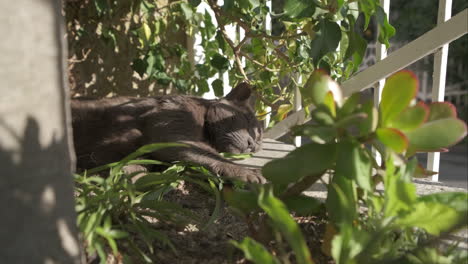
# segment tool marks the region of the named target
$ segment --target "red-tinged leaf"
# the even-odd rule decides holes
[[[391,127],[396,128],[400,130],[412,130],[420,126],[428,119],[429,113],[429,108],[424,102],[420,102],[416,105],[411,107],[406,108],[400,115],[390,122],[388,126]]]
[[[448,118],[455,118],[457,117],[456,108],[451,103],[447,102],[434,102],[430,104],[429,105],[430,112],[429,114],[428,121],[431,121],[439,119]]]
[[[454,118],[445,118],[424,123],[423,125],[411,131],[405,133],[409,140],[411,152],[415,152],[419,151],[426,152],[435,151],[452,146],[461,140],[466,136],[467,130],[466,124],[461,120]]]
[[[301,94],[305,105],[315,104],[316,106],[323,103],[328,92],[331,91],[333,94],[334,99],[340,106],[343,99],[341,90],[336,82],[328,76],[326,72],[322,70],[315,70],[310,76],[305,85],[301,89]]]
[[[386,146],[398,153],[401,153],[405,151],[408,147],[409,142],[408,141],[407,137],[400,131],[394,128],[380,128],[376,130],[376,134],[379,141],[380,141]]]
[[[416,168],[415,172],[413,176],[415,178],[424,178],[437,174],[437,172],[427,170],[419,164],[418,164]]]
[[[291,104],[283,104],[281,105],[280,105],[277,111],[277,113],[274,118],[275,121],[279,121],[283,120],[292,109],[293,108]]]
[[[398,116],[399,116],[402,111],[408,107],[410,103],[415,97],[417,93],[418,89],[418,81],[416,77],[412,72],[408,71],[401,71],[387,78],[382,94],[382,100],[380,104],[380,109],[381,113],[382,123],[384,127],[391,121]]]
[[[324,99],[323,103],[329,108],[331,113],[333,117],[336,117],[336,105],[334,100],[333,93],[330,91],[328,91],[325,96]]]

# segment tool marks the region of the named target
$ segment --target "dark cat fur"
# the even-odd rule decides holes
[[[196,97],[184,96],[160,96],[149,98],[115,98],[96,100],[88,100],[72,99],[72,112],[74,143],[76,152],[78,168],[87,169],[119,160],[145,144],[164,142],[177,142],[189,145],[189,147],[171,147],[152,153],[152,158],[162,161],[170,162],[175,161],[188,161],[204,166],[212,172],[227,178],[234,178],[249,182],[265,183],[265,180],[258,170],[248,169],[235,164],[220,156],[217,152],[245,153],[259,151],[263,133],[261,124],[256,120],[254,113],[248,103],[251,93],[250,87],[243,82],[233,89],[225,98],[216,100],[208,100]]]

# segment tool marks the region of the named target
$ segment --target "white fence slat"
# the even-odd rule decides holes
[[[432,101],[435,102],[440,101],[444,101],[445,90],[446,76],[447,65],[448,49],[449,44],[445,44],[435,53],[434,62],[433,84],[432,89]],[[438,17],[437,23],[440,24],[450,19],[451,15],[452,4],[452,0],[439,0],[439,4]],[[440,159],[440,155],[439,151],[434,153],[429,153],[428,156],[427,166],[430,171],[439,172]],[[439,173],[432,176],[432,181],[438,181]],[[465,23],[468,24],[468,20],[465,20]]]
[[[294,95],[293,110],[296,112],[300,111],[302,108],[302,99],[300,91],[298,87],[295,87],[294,91]],[[302,140],[301,136],[296,136],[294,139],[294,144],[296,147],[300,147],[302,144]],[[297,82],[298,83],[302,83],[302,76],[299,76]]]
[[[385,84],[385,79],[380,79],[374,88],[374,104],[377,108],[379,106],[381,99],[382,92]],[[387,57],[387,49],[385,45],[380,43],[381,44],[377,44],[376,49],[376,62],[377,62],[381,61]],[[390,11],[390,0],[381,0],[380,3],[388,17],[389,17]],[[373,154],[375,159],[378,164],[381,164],[382,160],[380,153],[375,149],[373,149]]]

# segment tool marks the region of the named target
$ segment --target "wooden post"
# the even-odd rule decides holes
[[[434,61],[433,86],[432,87],[432,101],[435,102],[444,101],[446,74],[447,64],[448,48],[449,44],[447,43],[440,48],[435,54]],[[452,0],[439,0],[438,18],[437,23],[441,24],[450,19],[451,17]],[[440,152],[433,153],[428,153],[428,159],[427,164],[428,170],[439,172],[440,158]],[[432,181],[438,181],[439,173],[432,176]]]
[[[64,61],[64,25],[61,10],[61,0],[19,0],[13,3],[8,1],[0,1],[0,30],[2,37],[0,44],[2,55],[0,62],[0,205],[2,209],[0,220],[0,263],[81,263],[79,244],[77,237],[76,216],[74,208],[72,168],[73,166],[68,94]]]

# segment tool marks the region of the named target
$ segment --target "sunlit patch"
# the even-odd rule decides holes
[[[61,219],[60,218],[57,222],[57,229],[58,229],[61,240],[61,244],[63,249],[67,252],[68,255],[74,257],[78,257],[79,255],[79,248],[78,243],[75,239],[65,220]]]
[[[41,195],[41,207],[44,212],[49,212],[55,207],[56,203],[56,197],[54,189],[50,186],[46,186],[44,190]]]

